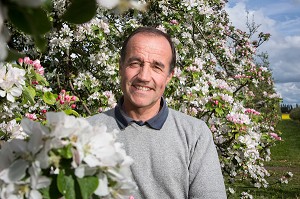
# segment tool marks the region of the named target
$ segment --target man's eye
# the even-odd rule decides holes
[[[141,65],[141,63],[139,62],[133,62],[129,64],[131,65],[130,66],[136,67]]]
[[[158,65],[154,65],[154,67],[153,68],[158,71],[162,71],[162,67]]]

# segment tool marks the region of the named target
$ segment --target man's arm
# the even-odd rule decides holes
[[[217,152],[213,141],[212,134],[207,126],[203,121],[201,128],[201,132],[194,146],[190,160],[189,171],[190,175],[189,184],[190,182],[189,191],[189,199],[203,198],[208,199],[208,198],[215,199],[220,199],[227,198],[224,184],[224,180],[222,174]]]

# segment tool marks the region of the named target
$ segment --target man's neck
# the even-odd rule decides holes
[[[160,108],[160,103],[156,104],[155,103],[152,107],[148,107],[134,108],[126,106],[123,102],[122,109],[126,114],[128,116],[133,119],[137,121],[142,121],[144,122],[152,118],[156,115],[157,115],[161,107]]]

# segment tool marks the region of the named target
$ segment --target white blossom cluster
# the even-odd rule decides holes
[[[241,195],[241,199],[253,199],[253,196],[247,192],[242,192]]]
[[[94,88],[98,86],[99,84],[99,80],[94,77],[90,72],[85,72],[87,73],[79,73],[77,77],[72,81],[75,83],[73,83],[75,87],[77,90],[81,90],[85,88],[85,83],[88,84],[88,87],[93,89]]]
[[[3,121],[4,122],[0,123],[0,128],[1,132],[6,133],[4,134],[10,135],[9,140],[16,139],[23,139],[27,138],[27,134],[25,134],[21,127],[22,126],[18,123],[17,123],[15,119],[14,119],[7,122]]]
[[[10,64],[9,63],[5,64],[4,64],[0,62],[0,96],[3,97],[7,96],[6,97],[8,101],[13,102],[15,101],[15,97],[19,97],[22,93],[23,87],[25,84],[25,70],[14,67]]]
[[[73,32],[67,24],[63,24],[62,29],[57,32],[56,31],[52,32],[49,36],[51,38],[49,42],[50,52],[52,51],[53,53],[57,51],[56,49],[64,49],[68,50],[70,47],[73,40]]]
[[[116,132],[107,132],[107,128],[103,125],[95,126],[90,125],[87,120],[66,115],[62,112],[55,113],[50,111],[47,115],[47,128],[36,122],[26,119],[22,119],[22,127],[24,131],[28,136],[27,140],[19,139],[14,139],[10,142],[2,144],[0,152],[0,160],[1,164],[0,173],[0,194],[1,198],[17,198],[25,196],[27,198],[43,198],[38,189],[48,187],[51,183],[51,177],[59,172],[60,169],[64,169],[65,165],[61,165],[57,158],[50,150],[59,149],[71,145],[73,154],[71,165],[66,166],[73,169],[76,177],[81,178],[88,176],[97,176],[99,181],[98,187],[93,194],[104,197],[114,194],[114,196],[122,197],[126,196],[129,197],[130,191],[135,189],[135,185],[131,179],[129,167],[132,163],[132,159],[126,155],[125,151],[120,143],[116,142]],[[107,183],[112,180],[116,183],[112,186]],[[53,172],[48,173],[44,171],[49,169]]]

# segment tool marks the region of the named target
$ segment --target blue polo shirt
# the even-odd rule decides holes
[[[156,115],[152,118],[144,122],[142,121],[137,121],[129,117],[121,108],[124,101],[124,98],[122,97],[115,108],[115,114],[117,122],[120,128],[122,129],[126,128],[129,124],[133,122],[139,125],[140,126],[146,125],[153,129],[160,130],[165,122],[167,118],[169,111],[165,101],[163,97],[161,98],[160,105],[161,106],[160,110],[157,115]]]

